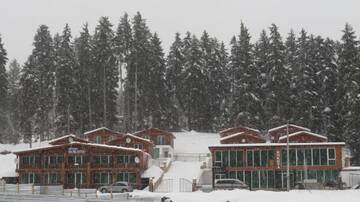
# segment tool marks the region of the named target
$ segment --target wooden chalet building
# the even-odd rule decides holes
[[[19,174],[19,183],[26,183],[46,185],[53,185],[62,184],[66,188],[72,188],[76,187],[87,188],[95,188],[101,185],[111,183],[117,181],[126,181],[132,183],[136,188],[141,188],[141,174],[147,169],[148,161],[151,156],[147,153],[139,149],[92,143],[73,135],[69,135],[50,141],[48,146],[28,149],[20,151],[14,152],[17,156],[17,163],[16,172]]]
[[[122,136],[111,140],[108,142],[106,143],[109,145],[113,145],[125,147],[130,148],[134,148],[143,150],[143,151],[149,153],[147,154],[153,155],[153,150],[154,146],[155,146],[151,140],[147,139],[137,136],[130,134],[126,134]]]
[[[151,128],[133,133],[133,135],[137,136],[142,138],[151,140],[155,145],[153,153],[153,158],[165,158],[172,157],[173,155],[174,141],[175,137],[173,133],[156,128]]]
[[[343,167],[343,148],[346,144],[342,142],[328,142],[325,136],[313,133],[308,129],[300,126],[292,125],[286,126],[286,125],[268,130],[268,133],[263,136],[258,132],[246,133],[247,129],[238,128],[220,132],[221,140],[219,145],[208,146],[212,156],[213,174],[213,180],[224,178],[236,178],[243,181],[253,189],[285,189],[287,185],[286,174],[287,154],[286,150],[287,140],[287,131],[289,131],[290,184],[293,188],[296,182],[302,182],[306,180],[316,181],[320,183],[324,183],[330,181],[337,181],[339,173]]]
[[[84,133],[84,138],[90,142],[100,144],[107,144],[107,142],[120,137],[124,135],[124,134],[107,128],[105,127],[101,127],[96,129],[95,129]]]

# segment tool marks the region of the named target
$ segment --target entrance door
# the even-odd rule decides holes
[[[155,148],[154,151],[154,158],[159,158],[160,156],[160,149],[159,148]]]

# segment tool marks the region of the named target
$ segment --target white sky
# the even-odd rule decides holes
[[[250,31],[254,41],[258,38],[260,31],[274,23],[278,25],[283,36],[292,28],[297,32],[304,27],[308,32],[336,39],[341,37],[344,24],[348,21],[359,33],[360,25],[360,0],[221,0],[111,0],[0,0],[0,31],[9,59],[17,58],[22,64],[31,52],[33,39],[36,30],[41,23],[50,26],[51,35],[62,31],[65,23],[69,23],[73,35],[77,36],[83,24],[88,21],[92,32],[100,16],[109,16],[112,23],[117,26],[121,16],[126,12],[132,17],[139,10],[143,17],[147,19],[147,24],[153,32],[157,31],[162,41],[166,52],[173,41],[175,32],[185,33],[187,30],[199,36],[206,29],[210,35],[214,36],[228,44],[232,36],[239,33],[240,22],[243,21]]]

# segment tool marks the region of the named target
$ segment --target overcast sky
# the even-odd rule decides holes
[[[23,63],[31,52],[33,39],[36,30],[41,23],[50,26],[51,35],[62,31],[65,23],[69,23],[73,36],[77,36],[83,24],[88,21],[92,32],[100,16],[108,16],[113,24],[117,25],[121,16],[126,12],[132,17],[139,10],[153,33],[157,32],[162,40],[165,51],[167,51],[173,40],[175,32],[184,33],[189,30],[199,36],[206,29],[210,35],[214,36],[228,44],[232,36],[239,33],[240,22],[243,21],[249,29],[254,40],[258,38],[260,31],[274,23],[278,25],[283,36],[292,28],[297,32],[304,27],[309,33],[317,34],[335,39],[340,39],[345,22],[350,23],[359,34],[360,32],[360,0],[217,0],[95,0],[0,0],[0,31],[9,59],[16,58],[19,62]]]

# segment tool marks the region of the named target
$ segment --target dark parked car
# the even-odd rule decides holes
[[[237,179],[220,179],[215,181],[214,186],[215,189],[230,189],[228,190],[235,189],[249,189],[248,185],[247,185],[243,182]]]
[[[120,193],[127,192],[131,192],[133,191],[133,187],[126,182],[118,181],[120,182],[116,182],[110,185],[104,186],[99,187],[98,190],[103,193],[116,192],[122,192]]]

